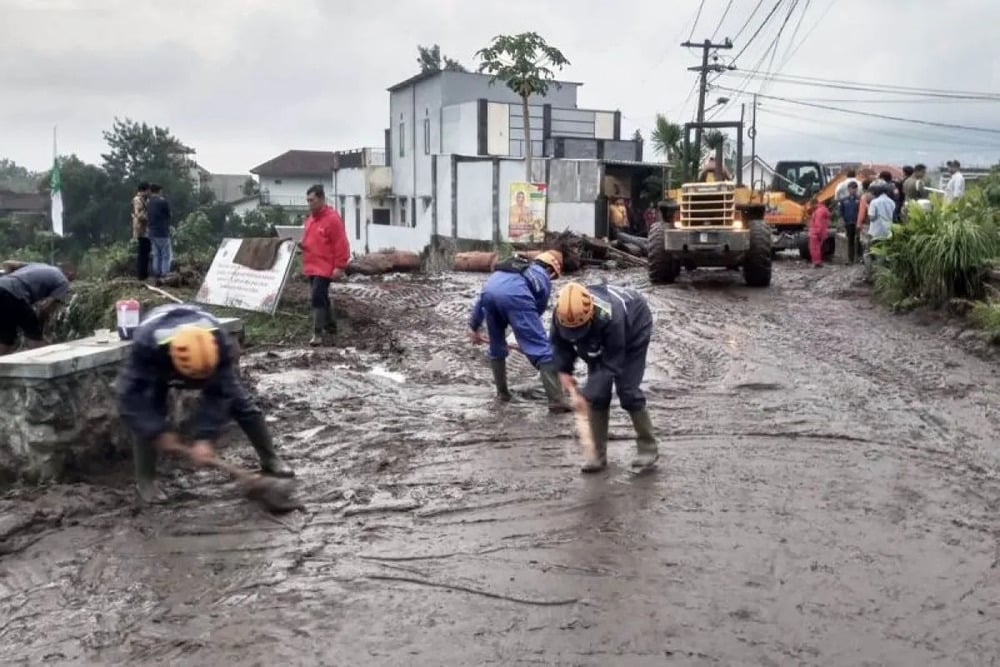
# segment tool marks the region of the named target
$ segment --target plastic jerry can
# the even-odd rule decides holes
[[[134,331],[138,326],[140,322],[140,312],[141,308],[139,303],[135,298],[116,301],[117,329],[120,340],[131,340]]]

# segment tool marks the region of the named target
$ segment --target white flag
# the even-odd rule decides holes
[[[63,236],[63,207],[61,187],[61,178],[57,156],[54,161],[50,179],[51,203],[52,231],[59,236]]]

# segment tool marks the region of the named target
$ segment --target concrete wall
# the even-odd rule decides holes
[[[439,152],[445,154],[476,155],[478,148],[478,102],[467,102],[443,107],[441,111],[441,135],[442,139]]]
[[[457,164],[458,178],[457,204],[458,208],[458,237],[463,239],[486,240],[493,240],[493,161],[461,162]]]
[[[602,168],[599,162],[587,160],[550,160],[549,167],[547,225],[548,229],[554,231],[570,230],[574,232],[594,236],[596,232],[595,210],[596,202],[599,196]]]
[[[442,77],[431,77],[390,94],[390,130],[392,179],[392,191],[397,196],[411,197],[432,194],[430,190],[430,156],[437,152],[441,144]],[[425,120],[429,126],[429,142],[425,145]]]
[[[520,97],[508,88],[501,81],[491,85],[489,76],[473,73],[446,72],[430,79],[441,82],[442,105],[448,105],[484,99],[497,102],[521,103]],[[579,83],[563,83],[560,87],[550,86],[548,96],[531,96],[528,103],[535,104],[549,103],[555,106],[576,108]]]
[[[334,191],[333,173],[325,175],[282,177],[278,178],[267,176],[260,176],[260,189],[263,194],[266,190],[269,196],[264,202],[268,204],[287,207],[291,206],[306,207],[306,192],[309,187],[318,183],[323,184],[328,196]]]

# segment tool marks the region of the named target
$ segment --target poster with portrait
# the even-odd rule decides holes
[[[546,226],[546,202],[547,193],[545,184],[539,183],[515,182],[510,185],[510,205],[508,217],[508,239],[512,242],[543,242]]]

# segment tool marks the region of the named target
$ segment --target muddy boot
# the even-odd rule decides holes
[[[498,399],[502,401],[511,401],[512,397],[509,390],[507,378],[506,359],[491,359],[490,361],[493,377],[497,392]]]
[[[136,486],[137,492],[142,502],[147,504],[163,502],[166,498],[165,494],[159,489],[156,478],[157,451],[154,444],[134,438],[132,447],[136,477]]]
[[[294,471],[281,458],[275,451],[271,435],[263,414],[255,414],[252,420],[245,421],[240,424],[259,457],[262,471],[266,474],[277,477],[295,477]]]
[[[646,469],[654,465],[658,459],[658,449],[650,416],[647,409],[643,408],[629,413],[636,432],[637,455],[631,463],[632,467],[638,469]]]
[[[562,413],[571,412],[572,408],[569,403],[565,395],[558,377],[558,373],[554,364],[542,364],[539,369],[542,384],[548,399],[549,411],[553,413]]]
[[[313,308],[313,335],[309,343],[310,346],[317,347],[324,344],[324,333],[328,326],[328,322],[329,318],[328,313],[325,309],[319,308]]]
[[[592,438],[594,442],[596,458],[584,462],[581,471],[585,473],[594,473],[605,469],[607,465],[607,446],[609,430],[610,410],[597,410],[590,408],[588,418]]]

